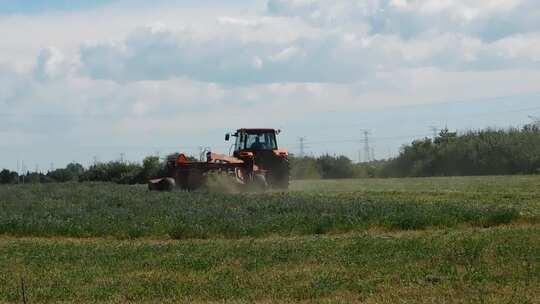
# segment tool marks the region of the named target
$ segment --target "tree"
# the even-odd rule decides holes
[[[533,125],[527,125],[520,129],[513,128],[504,130],[500,129],[471,130],[460,134],[450,132],[445,128],[433,142],[428,138],[416,141],[402,148],[400,155],[389,163],[383,171],[384,176],[441,176],[474,175],[527,174],[534,174],[539,172],[540,166],[540,130]]]
[[[328,179],[337,178],[350,178],[354,177],[354,171],[351,160],[345,156],[331,156],[327,154],[317,158],[317,166],[321,174],[322,178]]]
[[[161,165],[159,159],[159,157],[155,156],[148,156],[150,157],[146,157],[143,161],[143,174],[145,179],[155,178],[159,173]]]
[[[290,157],[289,161],[290,161],[291,170],[290,174],[292,179],[320,179],[321,175],[317,166],[317,160],[312,157],[299,157],[301,158],[294,157]]]
[[[57,182],[61,182],[78,181],[84,173],[85,171],[84,167],[80,164],[76,163],[70,163],[64,168],[57,169],[53,171],[48,172],[47,177]]]
[[[17,173],[6,169],[2,169],[4,170],[0,171],[0,184],[9,184],[14,183],[17,181],[18,175]]]

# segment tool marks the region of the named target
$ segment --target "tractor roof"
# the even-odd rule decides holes
[[[239,132],[256,133],[262,133],[273,132],[277,131],[275,129],[267,128],[243,128],[236,130]]]

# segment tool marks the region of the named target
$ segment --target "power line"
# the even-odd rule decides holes
[[[432,135],[426,133],[424,134],[404,135],[384,137],[369,137],[369,142],[374,142],[390,140],[403,139],[411,139],[421,137],[425,137],[430,136]],[[314,145],[332,144],[349,143],[357,143],[359,142],[364,143],[364,139],[344,139],[342,140],[331,140],[311,142],[312,141],[305,142],[305,144]]]

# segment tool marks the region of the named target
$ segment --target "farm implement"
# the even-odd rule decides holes
[[[235,137],[234,149],[231,156],[206,151],[204,161],[189,161],[185,154],[180,154],[175,158],[167,160],[166,167],[167,176],[150,180],[148,185],[150,190],[169,191],[176,187],[188,191],[199,189],[205,185],[210,173],[225,174],[231,176],[240,187],[263,190],[270,189],[288,189],[289,183],[289,169],[288,152],[278,148],[276,137],[281,131],[273,129],[245,129],[238,129],[234,134],[225,134],[225,140],[229,141],[231,137]]]

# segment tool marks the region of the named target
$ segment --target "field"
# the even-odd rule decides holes
[[[0,302],[22,302],[23,289],[28,302],[250,302],[391,303],[540,303],[540,176],[515,176],[511,177],[482,177],[298,181],[293,183],[291,191],[259,194],[191,193],[149,193],[144,187],[94,183],[0,186]]]

